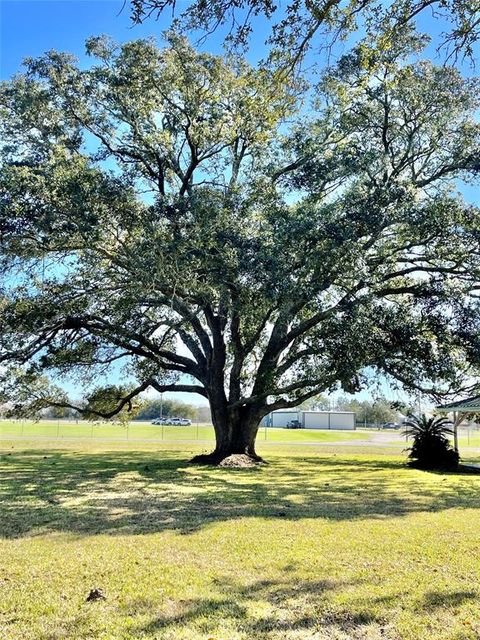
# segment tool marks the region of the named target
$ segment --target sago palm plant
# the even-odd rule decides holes
[[[459,455],[452,447],[448,436],[453,434],[452,424],[446,417],[435,417],[427,418],[424,413],[420,416],[411,416],[404,424],[404,436],[413,439],[413,443],[409,450],[409,456],[412,466],[424,469],[453,469],[457,467],[459,462]]]

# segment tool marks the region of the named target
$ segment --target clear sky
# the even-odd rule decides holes
[[[128,0],[124,4],[122,0],[0,0],[0,77],[5,80],[19,71],[22,60],[28,56],[37,56],[50,49],[72,52],[87,63],[87,59],[84,53],[84,43],[88,36],[106,34],[118,41],[126,41],[138,38],[155,36],[160,42],[162,33],[168,26],[168,16],[163,17],[159,20],[150,19],[141,25],[132,25],[130,18],[130,9]],[[252,62],[264,55],[265,49],[263,44],[267,27],[258,21],[256,31],[257,36],[248,55]],[[222,49],[220,33],[208,39],[203,47],[214,53],[220,53]],[[177,5],[180,9],[186,0],[180,0]]]
[[[27,56],[37,56],[50,49],[54,49],[72,52],[82,58],[86,38],[91,35],[106,33],[121,41],[152,34],[161,34],[161,24],[151,20],[148,25],[131,28],[128,5],[122,10],[123,0],[4,0],[0,2],[1,12],[1,49],[0,72],[3,80],[18,71],[23,58]]]
[[[129,1],[117,0],[0,0],[0,79],[7,79],[20,70],[22,61],[26,57],[35,57],[50,49],[65,51],[75,54],[82,64],[88,65],[88,60],[84,52],[84,43],[88,36],[106,34],[118,41],[125,41],[145,37],[156,37],[161,43],[161,34],[168,25],[168,18],[163,16],[160,20],[148,19],[145,24],[133,26],[130,19]],[[256,23],[255,34],[248,56],[252,63],[263,57],[265,53],[264,41],[267,34],[267,23],[259,19]],[[426,14],[421,21],[422,29],[431,34],[437,34],[446,26],[434,21]],[[214,53],[221,53],[222,33],[209,37],[202,47]],[[480,202],[477,186],[461,188],[465,196],[469,201]],[[191,394],[173,394],[176,398],[204,404],[205,400]],[[180,11],[186,0],[178,0],[177,6]],[[428,49],[428,55],[433,56],[435,51],[433,46]],[[465,64],[463,72],[470,74],[472,70]]]

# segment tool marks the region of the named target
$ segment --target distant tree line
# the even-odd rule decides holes
[[[70,420],[75,419],[83,419],[79,412],[73,409],[66,407],[50,407],[42,411],[42,417],[46,419],[66,419]]]
[[[398,422],[402,415],[406,416],[416,412],[413,407],[395,402],[384,397],[379,397],[372,400],[360,400],[342,395],[335,400],[320,394],[302,403],[299,407],[305,410],[324,411],[332,410],[351,411],[355,412],[357,422],[371,424],[382,424],[388,422]],[[182,417],[202,423],[211,423],[210,407],[206,406],[200,406],[170,399],[153,399],[151,400],[143,400],[136,408],[134,415],[130,416],[132,420],[145,421],[150,421],[160,417]],[[42,416],[46,419],[83,419],[80,413],[70,407],[49,407],[42,412]]]
[[[155,399],[153,400],[146,400],[142,402],[132,419],[143,421],[149,421],[161,416],[166,417],[174,416],[188,418],[193,421],[206,422],[211,422],[211,416],[209,406],[199,406],[175,400],[167,399]],[[51,407],[43,411],[43,417],[46,419],[82,419],[82,417],[76,410],[66,407]]]
[[[405,410],[397,409],[391,401],[384,397],[380,397],[373,400],[365,400],[361,401],[354,399],[349,399],[346,397],[340,397],[336,403],[339,410],[346,411],[354,411],[356,415],[356,421],[361,423],[374,424],[382,424],[390,422],[398,422],[402,415],[407,415],[411,411],[406,407],[401,408]]]
[[[372,400],[361,400],[341,396],[334,400],[321,394],[304,402],[299,407],[305,410],[322,411],[335,410],[355,412],[357,423],[382,424],[389,422],[398,422],[402,416],[408,416],[415,413],[414,407],[396,402],[381,396]],[[135,415],[131,419],[141,421],[150,421],[160,417],[182,417],[202,423],[211,423],[211,414],[208,406],[196,405],[170,399],[154,399],[152,400],[144,400],[136,410]],[[44,410],[42,414],[45,419],[84,419],[76,410],[66,407],[51,407]]]
[[[187,418],[193,421],[198,419],[201,422],[209,422],[211,419],[208,406],[199,406],[175,400],[167,399],[162,401],[158,399],[146,401],[140,409],[135,417],[136,420],[152,420],[159,417],[169,417],[173,416]]]

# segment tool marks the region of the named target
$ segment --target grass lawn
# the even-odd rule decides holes
[[[148,440],[167,441],[214,440],[213,426],[204,424],[187,426],[156,426],[146,422],[131,422],[128,428],[116,423],[97,423],[47,420],[36,422],[35,421],[0,421],[0,437],[45,437],[57,439],[76,438],[124,440]],[[290,430],[279,428],[261,428],[258,436],[260,441],[287,442],[329,442],[355,440],[368,440],[370,432],[342,431],[300,430]]]
[[[468,436],[460,431],[459,438],[459,449],[463,446],[480,447],[480,434],[476,431]]]
[[[316,447],[294,448],[259,443],[260,452],[267,456],[271,464],[257,469],[229,470],[188,466],[186,460],[199,446],[116,443],[4,441],[0,442],[0,639],[5,640],[122,640],[143,638],[161,640],[257,640],[478,640],[480,633],[478,532],[480,528],[480,476],[428,473],[404,468],[403,459],[375,449]],[[105,590],[106,601],[84,602],[93,586]]]

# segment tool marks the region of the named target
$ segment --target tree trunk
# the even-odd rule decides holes
[[[259,414],[245,409],[241,410],[215,406],[211,403],[212,421],[215,429],[216,445],[215,450],[209,454],[203,454],[193,457],[192,462],[198,464],[218,464],[227,457],[234,454],[243,454],[255,461],[263,461],[255,452],[255,442],[261,418]]]

